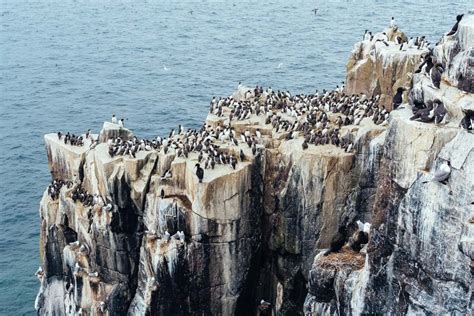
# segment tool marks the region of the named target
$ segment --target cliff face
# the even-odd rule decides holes
[[[463,78],[472,72],[472,67],[467,66],[466,58],[472,50],[472,43],[468,44],[466,33],[472,35],[473,15],[468,13],[460,24],[458,32],[452,36],[444,36],[433,52],[434,59],[446,67],[440,89],[433,88],[430,77],[423,73],[414,73],[415,68],[408,67],[409,56],[385,59],[382,54],[375,56],[375,63],[389,63],[394,69],[408,69],[407,76],[412,82],[411,96],[425,102],[437,98],[441,100],[449,111],[442,126],[411,121],[412,112],[406,108],[391,113],[391,120],[384,137],[374,205],[371,213],[372,228],[365,258],[350,257],[346,254],[332,254],[333,258],[326,258],[320,255],[316,256],[309,277],[309,293],[305,302],[305,313],[309,315],[332,314],[468,314],[472,313],[472,269],[474,256],[473,249],[474,241],[473,198],[474,181],[470,175],[474,158],[474,135],[458,127],[463,109],[471,109],[474,100],[470,86],[452,78]],[[382,75],[358,79],[348,74],[348,89],[358,89],[356,85],[372,87],[383,81],[393,84],[393,80]],[[452,171],[448,185],[430,181],[431,174],[446,159],[452,162]],[[351,67],[349,62],[349,72],[358,73],[357,67]],[[364,47],[369,44],[359,43],[355,47]]]
[[[474,224],[473,213],[474,135],[458,128],[462,109],[472,106],[474,97],[466,81],[472,71],[469,67],[472,49],[472,15],[466,15],[454,37],[444,37],[433,53],[447,66],[440,89],[434,89],[426,75],[414,73],[425,50],[410,49],[400,51],[398,45],[366,42],[357,43],[349,61],[346,92],[381,96],[381,103],[390,109],[393,92],[398,86],[412,87],[411,96],[428,100],[440,98],[448,109],[447,123],[439,125],[411,121],[409,106],[391,113],[388,124],[376,125],[369,117],[341,128],[341,135],[351,135],[354,150],[347,151],[333,145],[318,145],[302,150],[303,136],[287,140],[287,133],[277,132],[265,123],[265,117],[252,116],[232,123],[238,137],[248,131],[253,134],[259,129],[262,139],[254,149],[244,144],[220,143],[220,150],[238,155],[241,149],[246,157],[233,168],[229,164],[206,170],[202,184],[195,175],[195,165],[200,159],[195,151],[183,158],[178,149],[140,150],[134,158],[127,155],[109,156],[107,143],[111,138],[133,139],[132,131],[105,122],[97,145],[90,147],[88,139],[83,147],[67,145],[54,134],[44,136],[52,178],[71,182],[62,186],[56,199],[45,191],[40,205],[42,276],[36,306],[40,314],[125,315],[241,315],[264,314],[295,315],[398,313],[468,314],[471,310]],[[359,253],[349,248],[323,257],[321,250],[328,248],[334,234],[341,225],[352,227],[356,219],[372,223],[369,244]],[[452,172],[447,185],[436,182],[424,183],[441,162],[451,160]],[[105,199],[96,203],[83,203],[77,197],[78,188]],[[214,128],[226,124],[226,117],[209,114],[205,125]],[[262,299],[272,304],[265,310],[261,303]],[[244,98],[242,89],[234,98]]]
[[[380,95],[381,103],[386,108],[391,110],[392,106],[392,97],[395,93],[398,87],[409,87],[415,68],[421,61],[421,56],[428,52],[427,48],[418,49],[415,47],[410,49],[405,42],[405,48],[400,51],[400,46],[394,42],[395,38],[399,36],[406,40],[406,35],[399,30],[388,29],[384,32],[390,41],[385,45],[383,41],[376,41],[383,36],[375,33],[373,41],[365,40],[355,44],[348,60],[345,92],[348,94],[357,94],[362,93],[369,96]]]

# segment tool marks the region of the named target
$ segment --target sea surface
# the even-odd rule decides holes
[[[61,131],[79,133],[91,128],[96,134],[114,112],[140,137],[154,137],[165,134],[180,123],[189,128],[200,126],[205,118],[211,96],[228,96],[236,89],[238,82],[251,86],[258,85],[297,92],[311,93],[318,89],[331,89],[345,80],[345,65],[354,43],[362,38],[365,28],[375,32],[387,27],[391,16],[395,16],[398,25],[411,36],[426,35],[433,43],[454,24],[456,14],[466,11],[473,3],[469,1],[380,1],[357,0],[349,1],[166,1],[76,0],[46,1],[0,0],[0,285],[0,315],[34,315],[34,302],[39,283],[34,274],[39,264],[39,201],[50,180],[43,138],[44,133]],[[317,15],[311,11],[318,7]]]

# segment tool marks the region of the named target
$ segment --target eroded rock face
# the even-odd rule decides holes
[[[473,252],[473,181],[469,175],[474,159],[473,134],[460,129],[458,125],[463,109],[469,108],[473,95],[450,77],[450,73],[471,71],[456,62],[457,58],[470,54],[464,34],[472,27],[472,15],[467,15],[457,34],[443,38],[433,53],[439,61],[443,59],[448,67],[448,71],[444,73],[441,89],[434,89],[428,76],[422,73],[413,75],[412,96],[424,102],[438,98],[444,103],[448,111],[447,119],[440,126],[410,121],[412,114],[408,105],[392,113],[387,131],[381,135],[383,145],[376,182],[377,186],[371,216],[372,228],[363,267],[353,266],[349,269],[340,262],[354,262],[346,257],[350,249],[334,255],[332,262],[320,255],[316,256],[309,276],[309,293],[305,301],[305,315],[374,314],[472,314],[472,272]],[[451,162],[452,170],[448,184],[430,181],[433,172],[447,159]]]
[[[348,152],[333,145],[312,146],[302,150],[303,136],[288,140],[264,123],[264,118],[254,117],[232,123],[237,135],[258,129],[263,136],[254,152],[245,144],[221,144],[223,150],[237,154],[241,148],[246,158],[233,169],[229,164],[206,170],[201,184],[194,173],[199,154],[192,152],[185,159],[175,150],[140,150],[133,159],[129,155],[109,157],[107,141],[112,138],[132,139],[132,131],[105,122],[96,146],[73,147],[62,143],[54,133],[44,136],[52,177],[70,181],[54,200],[46,191],[40,205],[42,265],[44,272],[36,304],[40,314],[73,315],[255,315],[269,313],[280,315],[404,314],[468,314],[472,312],[472,272],[474,224],[473,213],[474,135],[458,129],[462,108],[470,106],[473,96],[452,80],[448,69],[439,90],[433,89],[427,76],[413,73],[425,51],[414,49],[400,50],[397,44],[357,43],[349,61],[346,93],[382,94],[382,103],[389,109],[393,92],[398,86],[406,86],[423,101],[439,98],[446,104],[449,119],[440,125],[410,121],[411,113],[408,103],[390,114],[389,124],[375,125],[369,118],[356,125],[343,126],[340,132],[353,134],[355,150]],[[323,256],[339,226],[346,225],[352,234],[356,219],[372,223],[369,244],[360,253],[345,247],[342,251]],[[468,28],[465,22],[452,40],[446,39],[436,51],[464,73],[464,64],[453,62],[468,51]],[[79,186],[106,199],[104,203],[88,206],[73,200],[73,192]],[[451,160],[452,174],[447,184],[426,181],[441,162]],[[224,124],[224,119],[210,113],[205,124],[214,127]],[[262,299],[271,304],[265,312],[260,303]],[[236,98],[246,98],[244,89],[235,94]],[[388,32],[389,39],[404,34]]]
[[[347,64],[347,74],[345,90],[346,94],[357,94],[362,93],[370,97],[374,95],[380,95],[380,101],[388,110],[392,110],[392,98],[398,88],[403,87],[408,88],[411,84],[412,77],[417,65],[421,63],[421,56],[427,53],[427,49],[408,48],[407,43],[401,51],[400,46],[393,41],[396,36],[400,36],[406,39],[406,36],[398,30],[389,29],[385,31],[390,41],[387,46],[381,41],[376,41],[382,33],[375,34],[372,41],[367,40],[356,43],[352,51]]]

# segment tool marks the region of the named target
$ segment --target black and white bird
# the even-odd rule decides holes
[[[432,84],[436,89],[440,89],[440,86],[442,74],[444,71],[444,70],[441,64],[437,64],[433,66],[430,71],[430,79],[431,77]]]
[[[271,306],[271,303],[268,302],[263,299],[261,299],[260,304],[259,302],[258,308],[260,311],[264,311],[268,310]]]
[[[402,87],[398,87],[400,88],[397,88],[397,92],[396,93],[393,97],[392,102],[393,100],[393,110],[396,110],[403,102],[403,93],[405,90],[406,89]]]
[[[358,227],[359,230],[364,232],[368,234],[370,233],[371,224],[367,222],[365,223],[364,223],[359,220],[355,223],[357,223]]]
[[[200,167],[200,164],[197,164],[195,165],[196,169],[196,176],[198,177],[199,181],[199,183],[202,183],[204,175],[204,169]]]
[[[432,102],[434,102],[435,106],[434,112],[435,124],[440,124],[444,119],[447,113],[447,111],[444,105],[441,100],[437,99],[436,99]]]
[[[474,111],[472,110],[463,110],[464,117],[463,118],[460,123],[460,126],[468,131],[471,131],[472,129],[472,120],[474,120]]]
[[[171,236],[169,232],[167,231],[169,230],[166,230],[163,237],[163,240],[167,242],[167,240],[168,242]]]
[[[395,28],[397,28],[397,25],[395,20],[394,17],[392,17],[390,23],[390,27],[394,29]]]
[[[107,306],[105,302],[104,301],[100,301],[102,302],[99,302],[99,309],[101,313],[104,313],[106,310]]]
[[[113,209],[113,205],[110,203],[109,203],[103,207],[102,210],[105,212],[109,212]]]

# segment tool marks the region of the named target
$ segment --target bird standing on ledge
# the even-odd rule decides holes
[[[397,90],[397,91],[393,98],[393,110],[395,110],[402,104],[403,100],[403,92],[406,90],[402,87],[399,87]]]
[[[333,252],[338,252],[344,246],[347,236],[347,227],[343,225],[342,225],[340,226],[339,227],[338,232],[334,235],[331,241],[330,247],[324,254],[324,256],[326,256]]]
[[[198,163],[194,166],[197,168],[196,171],[196,176],[198,177],[199,181],[199,183],[203,183],[202,182],[204,175],[204,169],[201,168],[199,163]]]

